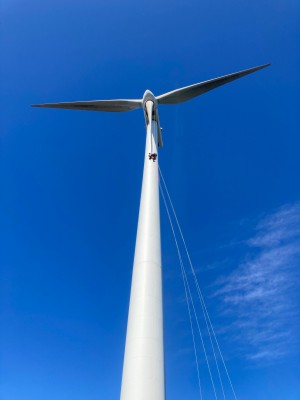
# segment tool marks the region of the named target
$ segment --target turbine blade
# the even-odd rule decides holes
[[[33,107],[56,108],[78,110],[96,111],[119,112],[124,112],[133,110],[142,107],[142,100],[96,100],[92,101],[67,102],[58,103],[36,104],[31,105]]]
[[[156,98],[159,104],[177,104],[191,99],[195,97],[203,94],[220,86],[233,81],[254,72],[264,68],[271,64],[265,64],[260,66],[259,66],[234,73],[217,78],[195,84],[178,89],[161,95]]]

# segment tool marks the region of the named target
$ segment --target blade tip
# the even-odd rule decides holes
[[[45,105],[43,104],[31,104],[31,107],[37,108],[38,107],[45,107]]]
[[[271,66],[271,63],[267,63],[262,65],[259,67],[261,69]]]

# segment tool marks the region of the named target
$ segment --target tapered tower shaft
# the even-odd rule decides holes
[[[147,126],[147,131],[143,178],[137,234],[133,270],[130,300],[125,351],[123,370],[121,394],[121,400],[165,400],[164,358],[163,341],[163,318],[162,295],[161,249],[158,174],[158,158],[154,161],[149,158],[149,154],[157,154],[157,122],[150,119]]]

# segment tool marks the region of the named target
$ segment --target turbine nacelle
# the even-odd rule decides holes
[[[162,129],[160,126],[160,124],[158,112],[158,103],[156,98],[153,93],[149,90],[146,90],[143,96],[142,100],[146,126],[151,125],[152,128],[152,121],[155,121],[157,125],[157,143],[158,147],[162,147],[163,146],[162,135]]]
[[[142,103],[144,108],[147,101],[151,101],[156,108],[157,108],[157,100],[153,93],[149,90],[146,90],[143,96]]]

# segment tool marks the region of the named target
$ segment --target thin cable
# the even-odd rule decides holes
[[[196,310],[193,299],[191,291],[189,285],[188,281],[187,274],[184,268],[184,264],[182,262],[184,276],[185,280],[186,280],[189,294],[193,310],[196,321],[197,326],[203,349],[205,356],[206,361],[209,373],[210,378],[214,393],[215,399],[217,400],[217,395],[215,385],[213,378],[213,377],[209,363],[209,362],[205,345],[199,323]]]
[[[231,387],[232,392],[234,396],[235,400],[237,400],[237,398],[234,390],[233,385],[228,372],[222,353],[212,324],[209,315],[198,281],[190,256],[179,222],[172,201],[166,184],[160,168],[159,167],[159,172],[171,206],[181,237],[188,259],[197,290],[200,302],[205,311],[204,316],[206,313],[209,324],[214,337],[226,374]],[[222,382],[220,375],[217,361],[215,356],[217,368],[222,389],[223,395],[225,398]],[[209,330],[208,328],[209,336],[210,334]]]
[[[212,324],[206,307],[201,291],[200,293],[202,300],[207,316],[215,341],[221,358],[223,366],[227,376],[228,380],[230,384],[231,389],[234,396],[235,400],[237,400],[237,397],[234,389],[233,386],[227,367],[222,354],[217,338]]]
[[[215,340],[217,345],[218,349],[223,365],[235,399],[236,400],[237,400],[235,392],[228,372],[225,362],[216,337],[213,326],[210,319],[200,287],[198,281],[197,276],[196,276],[186,244],[176,213],[171,199],[165,182],[161,172],[161,170],[159,170],[160,174],[166,190],[172,209],[178,228],[184,245],[189,262],[191,269],[195,282],[198,294],[202,307],[204,307],[205,311],[204,315],[206,314]],[[222,389],[223,391],[222,379],[221,381],[220,374],[219,375],[220,381]],[[218,365],[216,360],[217,369],[219,374],[219,370]],[[223,393],[224,395],[224,390]]]
[[[214,382],[209,363],[206,350],[201,331],[196,311],[193,300],[192,294],[189,285],[187,277],[179,247],[175,232],[171,218],[168,208],[166,200],[161,186],[160,187],[161,192],[169,219],[173,234],[177,250],[181,268],[183,278],[186,282],[189,295],[192,306],[193,309],[196,322],[204,353],[209,373],[214,393],[215,397],[216,400],[217,400],[217,395]]]
[[[205,321],[206,325],[209,335],[209,337],[213,353],[216,366],[220,384],[224,400],[226,400],[226,398],[222,380],[221,376],[217,359],[214,346],[212,337],[207,319],[206,313],[203,304],[200,299],[201,306]],[[198,295],[199,297],[199,294]]]
[[[149,120],[150,128],[149,126],[150,132],[150,142],[151,140],[150,148],[151,156],[153,153],[153,138],[152,125],[153,127],[152,120],[152,115],[151,118]]]
[[[219,353],[226,373],[229,382],[234,396],[235,400],[237,400],[237,398],[230,378],[224,359],[221,351],[219,345],[213,326],[211,322],[207,308],[203,297],[193,265],[187,248],[186,244],[176,213],[169,193],[164,179],[161,171],[159,167],[159,172],[163,182],[166,192],[168,196],[175,219],[182,239],[186,252],[192,272],[195,282],[197,289],[198,294],[201,304],[203,304],[213,335],[218,348]]]
[[[186,299],[189,317],[192,335],[193,344],[195,357],[197,372],[197,373],[199,392],[200,399],[202,400],[202,393],[200,376],[198,359],[196,346],[194,332],[190,307],[187,289],[182,265],[182,258],[180,252],[173,225],[171,218],[166,201],[164,194],[160,185],[160,190],[162,195],[166,210],[170,223],[175,242],[180,263],[181,271],[183,280]]]

